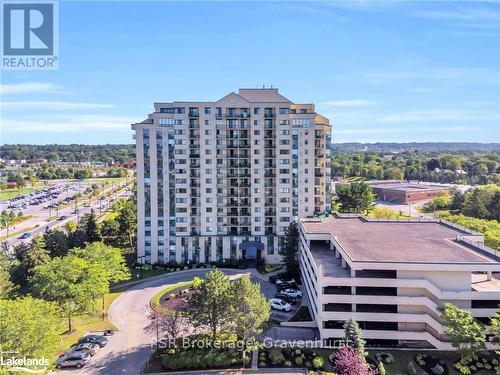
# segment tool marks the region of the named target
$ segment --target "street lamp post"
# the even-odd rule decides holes
[[[155,322],[156,332],[156,350],[158,350],[159,346],[159,342],[158,344],[159,338],[159,327],[158,318],[155,314],[151,319]]]
[[[143,277],[143,261],[140,261],[140,279],[144,278]],[[144,256],[137,256],[137,260],[139,261],[139,259],[143,259],[146,257]]]

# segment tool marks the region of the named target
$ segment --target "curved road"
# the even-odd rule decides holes
[[[152,297],[167,286],[182,281],[191,280],[194,276],[203,277],[210,269],[195,269],[162,275],[135,285],[118,297],[110,307],[109,318],[119,330],[114,335],[110,337],[107,345],[99,351],[85,367],[79,370],[65,370],[57,372],[61,374],[65,373],[72,374],[104,374],[108,375],[119,374],[130,374],[135,375],[140,374],[152,352],[151,343],[152,336],[144,333],[143,329],[148,323],[149,304]],[[275,289],[267,282],[265,277],[258,274],[254,269],[244,270],[223,269],[224,273],[231,275],[251,274],[253,282],[259,282],[263,293],[268,295]]]

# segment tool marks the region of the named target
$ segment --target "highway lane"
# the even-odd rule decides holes
[[[78,203],[78,214],[74,213],[75,206],[72,200],[68,206],[58,210],[58,212],[54,209],[51,210],[52,220],[48,222],[49,216],[49,212],[41,207],[35,206],[28,206],[28,209],[23,212],[26,215],[34,214],[32,210],[38,210],[35,218],[29,220],[25,232],[30,232],[32,237],[25,239],[19,239],[20,233],[14,237],[7,240],[10,248],[22,242],[29,241],[35,236],[43,233],[47,227],[51,229],[63,226],[69,221],[76,221],[86,213],[90,213],[92,208],[97,215],[103,212],[111,205],[111,201],[121,198],[126,199],[132,194],[124,189],[123,189],[109,196],[104,195],[105,199],[91,202],[88,206],[83,205],[82,202]],[[38,226],[30,231],[30,228],[36,225]],[[59,220],[62,216],[65,220]],[[104,205],[103,209],[99,208]],[[59,216],[55,216],[57,212]],[[15,231],[13,228],[11,232]],[[83,201],[89,201],[87,199]]]

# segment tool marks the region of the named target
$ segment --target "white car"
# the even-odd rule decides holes
[[[290,297],[295,298],[302,297],[302,293],[300,290],[290,289],[283,289],[285,290],[281,290],[280,293],[284,294]]]
[[[273,298],[270,300],[271,304],[271,308],[278,310],[283,311],[289,312],[292,308],[290,304],[280,299],[277,298]]]

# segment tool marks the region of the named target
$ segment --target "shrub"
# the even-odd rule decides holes
[[[260,367],[265,368],[266,366],[266,365],[265,361],[261,361],[260,363],[259,361],[258,367]]]
[[[301,354],[301,350],[300,349],[296,349],[295,352],[296,355],[300,355]]]
[[[436,375],[440,375],[444,373],[444,369],[441,365],[437,364],[435,367],[431,368],[431,372]]]
[[[321,369],[324,365],[324,359],[322,357],[318,356],[317,356],[313,359],[312,364],[315,369]]]
[[[312,365],[310,361],[306,361],[304,365],[305,367],[309,369],[312,368]]]
[[[198,277],[194,277],[192,286],[193,286],[194,289],[198,289],[201,285],[201,279]]]
[[[298,366],[302,366],[303,364],[303,359],[302,357],[299,357],[295,358],[295,364]]]
[[[284,366],[286,367],[290,367],[292,366],[291,361],[287,360],[284,362]]]
[[[278,365],[284,362],[285,360],[285,358],[283,354],[280,349],[271,349],[269,356],[271,361],[272,365]]]
[[[409,362],[407,369],[407,371],[408,375],[416,375],[417,373],[416,369],[413,363],[414,362]]]

